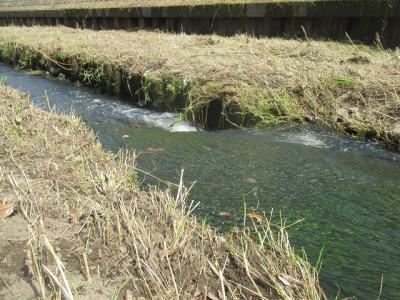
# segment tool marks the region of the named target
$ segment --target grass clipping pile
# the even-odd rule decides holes
[[[290,245],[284,228],[272,230],[267,220],[224,236],[218,235],[214,230],[191,215],[195,205],[188,205],[188,191],[181,182],[174,191],[141,191],[137,184],[134,165],[135,155],[129,152],[114,153],[104,152],[94,136],[79,119],[73,116],[62,116],[40,110],[30,105],[25,96],[0,85],[0,194],[2,202],[16,211],[13,215],[0,219],[0,288],[1,299],[62,297],[69,299],[129,299],[136,297],[159,299],[277,299],[326,299],[319,285],[317,272],[303,259],[296,255]]]

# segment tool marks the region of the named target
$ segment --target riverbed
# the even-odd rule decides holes
[[[54,106],[60,113],[72,112],[81,117],[95,131],[104,147],[116,151],[122,148],[136,149],[138,156],[138,167],[164,180],[178,182],[180,170],[184,169],[184,182],[188,186],[194,183],[190,199],[200,203],[197,214],[202,217],[207,217],[210,223],[224,231],[243,221],[244,207],[271,215],[275,223],[284,218],[287,224],[295,223],[289,230],[291,240],[296,249],[304,249],[310,261],[315,263],[322,248],[323,250],[321,276],[322,284],[332,299],[340,289],[340,297],[355,295],[363,299],[376,299],[380,292],[380,286],[383,275],[383,286],[381,299],[400,299],[400,230],[400,156],[384,149],[374,142],[356,140],[316,126],[288,124],[266,129],[207,131],[179,119],[178,114],[157,112],[136,107],[91,90],[75,86],[68,82],[21,72],[0,64],[0,74],[7,84],[30,94],[31,102],[44,109]],[[139,172],[144,185],[154,184],[165,185],[149,176]]]

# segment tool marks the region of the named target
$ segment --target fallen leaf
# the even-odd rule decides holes
[[[208,292],[207,297],[208,298],[212,300],[219,300],[219,298],[217,296],[210,292]]]
[[[24,250],[26,256],[24,260],[25,271],[27,276],[32,278],[34,277],[33,264],[32,259],[32,255],[30,250]]]
[[[154,148],[150,147],[146,149],[148,151],[154,153],[158,153],[164,151],[164,149],[162,148]]]
[[[132,291],[131,292],[128,288],[128,290],[126,290],[125,296],[125,300],[133,300],[133,296]]]
[[[4,203],[0,203],[0,219],[9,217],[11,215],[14,213],[14,207],[11,205],[7,205]]]
[[[259,214],[256,212],[252,211],[252,212],[247,213],[247,217],[251,218],[253,220],[260,222],[260,223],[264,221],[265,219],[265,217],[264,216]]]
[[[71,207],[70,212],[69,222],[74,224],[78,222],[78,212],[76,208],[72,208]]]
[[[244,181],[248,183],[253,184],[257,183],[257,180],[254,178],[250,177],[246,177],[245,176]]]
[[[16,117],[14,121],[17,126],[21,125],[22,121],[22,118],[20,117]]]
[[[283,284],[286,286],[291,287],[291,285],[289,281],[284,277],[280,275],[278,275],[278,278],[281,282]]]
[[[222,217],[230,217],[232,214],[229,212],[227,211],[223,211],[218,214],[218,215]]]
[[[196,291],[195,291],[193,296],[196,298],[200,296],[202,295],[200,294],[202,294],[200,290],[196,289]]]

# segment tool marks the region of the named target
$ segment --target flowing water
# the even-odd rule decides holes
[[[139,153],[138,166],[155,175],[173,182],[178,182],[181,168],[185,169],[185,185],[196,182],[191,194],[191,199],[201,202],[197,214],[209,217],[211,224],[222,229],[228,228],[242,221],[244,203],[250,208],[268,212],[273,211],[273,220],[279,220],[280,211],[289,224],[301,220],[289,229],[291,240],[296,249],[304,248],[310,261],[315,263],[322,248],[324,248],[321,280],[330,297],[334,298],[340,289],[340,297],[355,295],[362,299],[377,299],[383,275],[383,286],[381,299],[400,299],[400,156],[385,150],[373,143],[354,140],[318,127],[309,126],[289,125],[263,130],[231,130],[210,132],[202,131],[187,123],[177,121],[176,115],[169,113],[161,113],[134,107],[93,91],[76,87],[69,83],[17,71],[4,65],[0,65],[0,74],[5,77],[8,85],[29,93],[31,101],[45,110],[48,106],[45,94],[46,90],[50,102],[62,113],[74,112],[85,120],[97,134],[105,148],[117,150],[123,147],[135,149]],[[230,216],[221,217],[220,212],[229,212]],[[157,182],[147,178],[144,184]]]

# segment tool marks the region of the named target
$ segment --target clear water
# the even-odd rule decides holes
[[[377,299],[383,275],[383,288],[381,299],[400,299],[400,156],[385,150],[373,143],[354,140],[317,127],[288,125],[265,130],[230,130],[214,132],[201,131],[186,122],[176,122],[175,114],[159,113],[134,107],[86,89],[79,89],[68,83],[19,72],[0,64],[0,74],[7,77],[6,82],[11,86],[31,94],[31,102],[45,109],[48,105],[43,96],[46,90],[50,100],[61,113],[73,111],[87,122],[98,135],[104,147],[114,150],[124,147],[136,149],[139,154],[138,166],[168,181],[177,182],[181,168],[185,168],[185,184],[189,185],[196,180],[191,197],[201,204],[197,214],[208,216],[214,225],[225,229],[241,220],[244,200],[251,207],[264,211],[274,211],[274,217],[278,220],[280,211],[289,223],[304,219],[289,230],[292,243],[297,249],[304,248],[310,260],[315,263],[322,246],[324,250],[321,280],[330,297],[334,298],[340,288],[340,297],[354,295],[362,299]],[[220,217],[219,212],[231,211],[232,217]],[[144,184],[156,183],[148,177]]]

